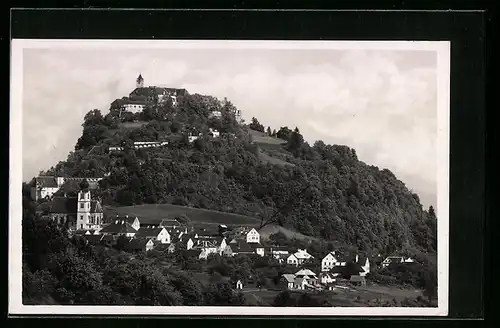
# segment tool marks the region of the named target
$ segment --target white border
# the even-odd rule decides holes
[[[448,315],[449,235],[449,129],[450,61],[450,42],[445,41],[266,41],[172,40],[32,40],[14,39],[11,43],[11,82],[9,190],[10,194],[9,211],[9,315],[33,314],[70,315],[96,314],[101,315],[149,315],[208,315],[249,316],[253,315],[274,316],[437,316]],[[438,207],[438,308],[416,308],[336,307],[326,308],[304,307],[288,308],[266,307],[194,307],[176,306],[172,307],[132,306],[22,306],[22,259],[21,255],[22,181],[22,120],[23,54],[24,48],[51,49],[138,49],[158,49],[162,48],[177,49],[314,49],[323,50],[327,49],[418,50],[436,51],[438,58],[438,93],[437,110],[438,126],[437,155]]]

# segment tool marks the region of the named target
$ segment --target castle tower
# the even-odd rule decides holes
[[[80,184],[80,191],[78,192],[77,203],[77,212],[76,229],[83,229],[87,228],[90,223],[91,201],[91,194],[89,188],[89,184],[87,180],[83,180]]]
[[[139,88],[143,88],[144,86],[144,80],[141,74],[140,73],[136,81],[136,87]]]

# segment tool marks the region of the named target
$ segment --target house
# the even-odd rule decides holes
[[[134,237],[137,232],[137,230],[133,228],[130,224],[123,220],[115,220],[113,223],[109,224],[101,229],[100,233],[104,235],[119,236]]]
[[[252,254],[257,254],[261,256],[265,256],[264,250],[264,246],[263,246],[259,243],[248,243],[246,240],[242,239],[233,239],[230,243],[229,245],[231,246],[234,255],[243,254],[249,255]]]
[[[294,289],[295,275],[293,274],[283,274],[282,276],[282,280],[280,281],[284,282],[288,290],[289,289]]]
[[[401,263],[413,263],[414,261],[414,260],[410,258],[406,258],[402,256],[391,256],[384,259],[381,264],[384,269],[392,264]]]
[[[189,143],[191,143],[198,139],[199,139],[202,134],[200,133],[197,135],[188,135],[188,139]]]
[[[303,249],[299,249],[298,251],[293,254],[290,255],[287,259],[287,264],[297,266],[302,264],[308,260],[315,258],[306,251],[308,250]]]
[[[190,233],[192,234],[182,234],[180,237],[180,241],[178,242],[181,242],[186,245],[186,249],[189,250],[196,244],[196,238],[197,236],[198,235]]]
[[[336,275],[332,273],[328,272],[322,272],[321,274],[320,272],[319,278],[320,282],[325,285],[330,284],[334,282],[336,282]]]
[[[121,110],[133,113],[138,113],[143,111],[146,105],[146,102],[141,100],[121,99],[119,100],[118,100]]]
[[[269,256],[277,260],[279,261],[277,262],[283,263],[287,259],[289,255],[289,251],[286,247],[278,246],[272,246],[265,249],[265,253]]]
[[[355,285],[362,286],[366,286],[366,278],[364,276],[356,275],[352,275],[350,278],[350,282]]]
[[[322,259],[321,264],[321,270],[325,272],[330,270],[333,267],[337,265],[340,265],[340,261],[338,261],[335,251],[333,251],[329,253]]]
[[[221,118],[222,116],[222,115],[221,111],[215,110],[213,111],[211,111],[210,115],[209,113],[209,118]]]
[[[176,248],[174,243],[171,243],[168,247],[167,249],[168,253],[172,253],[176,251],[175,250]]]
[[[301,278],[295,277],[293,285],[294,290],[295,289],[302,290],[306,289],[306,286],[308,283],[306,278]]]
[[[122,216],[116,215],[115,220],[122,221],[122,220],[130,224],[134,229],[139,230],[141,226],[140,223],[139,219],[137,217],[131,216],[129,217],[128,215]]]
[[[154,241],[158,241],[163,244],[168,244],[171,242],[170,237],[170,235],[165,228],[161,227],[155,228],[157,227],[152,227],[154,228],[141,228],[136,232],[135,237],[140,238],[148,238],[153,240]]]
[[[209,133],[208,133],[211,137],[216,138],[220,137],[220,132],[217,130],[210,128],[209,131]]]
[[[229,257],[231,257],[235,255],[232,250],[231,245],[226,245],[226,247],[224,248],[222,252],[222,256]]]
[[[254,228],[252,228],[246,235],[246,239],[247,243],[260,243],[260,235],[258,231]]]
[[[92,230],[86,230],[84,233],[84,235],[100,235],[99,230],[95,230],[91,229]]]
[[[243,284],[241,280],[237,280],[236,285],[236,289],[242,290],[243,288]]]
[[[149,251],[153,249],[155,245],[152,239],[146,238],[131,238],[127,241],[129,242],[124,246],[124,250],[130,252],[145,251]]]

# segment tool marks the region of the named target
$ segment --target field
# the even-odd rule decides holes
[[[259,144],[267,144],[280,145],[286,143],[286,141],[278,138],[268,136],[267,134],[257,131],[249,129],[250,130],[248,130],[252,137],[254,143]]]
[[[192,222],[195,222],[199,224],[207,224],[211,225],[218,224],[234,225],[257,226],[259,225],[260,221],[254,218],[237,214],[188,207],[168,204],[148,204],[146,205],[120,207],[108,207],[104,209],[106,215],[110,217],[118,215],[125,215],[158,219],[163,219],[184,214],[188,216]]]
[[[271,156],[268,154],[261,151],[260,153],[259,151],[259,158],[262,162],[271,164],[283,166],[288,165],[294,166],[295,165],[275,157]]]

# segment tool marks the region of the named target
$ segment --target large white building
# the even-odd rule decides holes
[[[85,180],[89,183],[89,189],[94,190],[99,187],[99,182],[103,178],[70,178],[66,177],[46,176],[38,176],[33,179],[30,184],[31,186],[30,190],[31,196],[33,200],[37,201],[41,199],[48,199],[52,198],[55,193],[60,190],[64,183],[69,182],[79,183]]]

